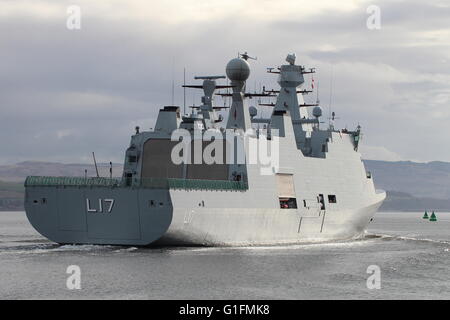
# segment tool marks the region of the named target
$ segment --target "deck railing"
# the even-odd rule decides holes
[[[25,181],[25,187],[34,186],[102,186],[120,186],[122,179],[120,178],[113,178],[91,177],[61,177],[39,176],[28,176]]]
[[[242,181],[216,180],[179,179],[173,178],[142,178],[140,179],[134,179],[132,185],[134,187],[158,189],[213,190],[247,190],[248,186],[246,182]],[[37,176],[28,176],[25,182],[26,187],[40,186],[43,187],[53,187],[57,186],[66,187],[127,187],[126,180],[119,178],[75,177],[59,177]]]

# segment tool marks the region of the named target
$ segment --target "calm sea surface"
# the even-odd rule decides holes
[[[450,299],[450,213],[437,213],[438,221],[432,222],[422,219],[422,213],[397,212],[393,213],[377,213],[364,239],[337,243],[264,247],[212,248],[145,248],[85,245],[77,246],[60,246],[50,242],[35,232],[28,222],[23,212],[0,212],[0,299],[333,299]],[[67,275],[66,270],[69,265],[78,265],[81,270],[81,290],[68,290],[66,286]],[[368,289],[366,283],[369,276],[366,269],[371,265],[378,265],[381,271],[381,289]]]

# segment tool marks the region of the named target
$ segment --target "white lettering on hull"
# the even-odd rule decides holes
[[[114,205],[115,201],[114,199],[98,199],[98,209],[94,208],[91,207],[91,203],[89,198],[86,198],[86,209],[88,213],[111,213]],[[105,212],[103,211],[104,205],[104,203],[108,205],[107,207],[107,211]]]

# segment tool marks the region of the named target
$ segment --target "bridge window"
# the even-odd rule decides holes
[[[335,203],[337,202],[336,197],[336,195],[328,195],[328,202],[331,203]]]
[[[281,209],[296,209],[297,207],[297,203],[295,198],[279,198],[280,206]]]

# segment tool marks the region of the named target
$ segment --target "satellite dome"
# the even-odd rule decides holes
[[[256,116],[257,114],[257,108],[253,106],[252,105],[249,109],[249,113],[252,118]]]
[[[322,115],[322,111],[321,107],[317,106],[315,108],[314,106],[313,112],[313,116],[317,118],[321,117]]]
[[[239,58],[235,58],[235,59],[230,60],[226,67],[226,73],[229,79],[233,81],[243,81],[247,80],[250,74],[250,68],[248,62],[244,60]]]

